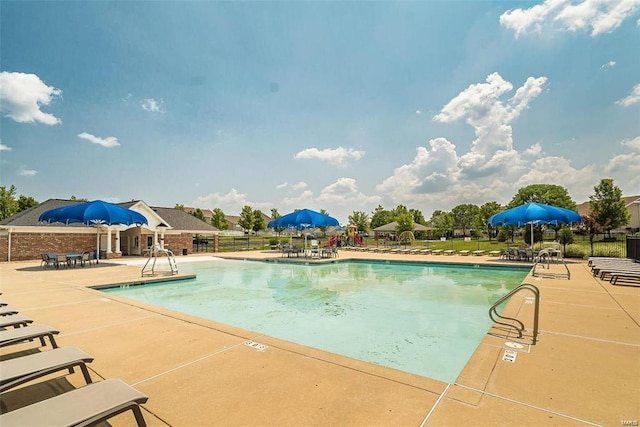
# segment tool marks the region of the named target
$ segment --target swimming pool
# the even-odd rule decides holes
[[[189,271],[197,274],[197,279],[129,287],[102,289],[105,292],[148,303],[369,362],[452,383],[492,324],[487,313],[493,302],[521,283],[529,270],[520,268],[489,267],[442,264],[346,261],[320,265],[311,265],[228,260],[216,260],[189,264]]]

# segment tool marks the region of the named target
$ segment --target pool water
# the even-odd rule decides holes
[[[327,351],[447,382],[452,384],[491,325],[487,311],[495,301],[521,283],[529,269],[470,266],[427,263],[361,262],[341,262],[319,265],[310,265],[228,260],[190,263],[188,270],[197,274],[197,279],[129,287],[103,289],[105,292],[148,303]]]

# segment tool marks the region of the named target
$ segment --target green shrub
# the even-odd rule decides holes
[[[565,246],[564,255],[565,258],[574,258],[587,259],[589,256],[589,248],[582,245],[573,244],[569,244]]]
[[[561,244],[566,244],[568,245],[574,243],[574,237],[573,233],[570,228],[566,227],[564,227],[560,230],[559,235],[559,240]]]
[[[509,236],[507,230],[503,228],[499,231],[497,236],[496,239],[500,242],[506,242]]]

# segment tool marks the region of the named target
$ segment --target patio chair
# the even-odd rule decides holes
[[[62,264],[66,267],[70,266],[69,265],[69,262],[66,254],[56,254],[55,262],[55,266],[58,270]]]
[[[55,256],[52,256],[52,254],[44,253],[41,254],[42,259],[41,264],[41,268],[44,269],[55,266],[56,260]]]
[[[10,315],[0,316],[0,329],[4,330],[10,327],[16,328],[24,326],[28,326],[28,324],[33,322],[33,320],[21,314],[16,313]]]
[[[0,415],[0,423],[3,427],[51,425],[62,426],[84,426],[95,425],[111,418],[121,413],[131,410],[135,417],[138,426],[146,426],[139,404],[147,402],[148,397],[122,381],[118,379],[108,379],[103,381],[92,383],[77,389],[56,396]]]
[[[0,392],[4,392],[18,386],[53,373],[69,369],[69,373],[73,373],[76,366],[80,368],[87,384],[92,383],[86,364],[92,362],[93,358],[76,347],[62,347],[38,353],[31,354],[3,361],[0,361]]]
[[[36,325],[34,326],[30,326],[8,330],[0,331],[0,347],[4,347],[29,341],[32,341],[37,338],[41,341],[41,347],[46,345],[44,337],[48,337],[53,348],[57,348],[58,346],[53,335],[59,334],[59,331],[49,326],[43,325]]]
[[[92,262],[91,253],[86,251],[81,254],[80,261],[81,267],[85,267],[85,265],[91,265]]]

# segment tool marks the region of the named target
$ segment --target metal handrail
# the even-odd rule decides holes
[[[535,296],[534,308],[533,331],[533,344],[536,344],[538,331],[539,305],[540,295],[539,290],[536,286],[527,283],[523,283],[505,295],[493,304],[489,311],[489,316],[494,323],[515,329],[518,333],[518,338],[523,338],[523,333],[526,329],[524,323],[518,319],[500,315],[497,311],[497,307],[517,293],[523,290],[530,290]],[[502,322],[496,319],[494,315],[498,318],[514,322],[516,324]]]
[[[532,275],[535,277],[539,276],[556,277],[563,277],[565,274],[546,272],[548,273],[544,273],[540,272],[537,268],[540,263],[543,270],[545,261],[547,265],[547,270],[551,269],[550,268],[551,258],[551,254],[548,249],[542,249],[534,258],[534,265],[532,271]],[[570,271],[562,255],[561,251],[557,261],[561,261],[566,271],[566,276],[569,281],[570,279]]]

